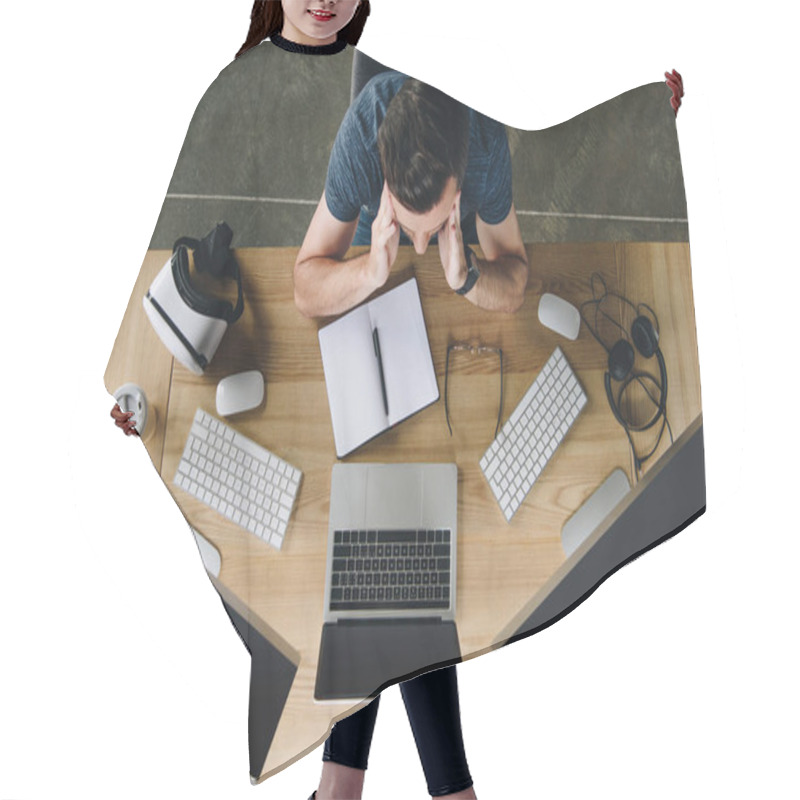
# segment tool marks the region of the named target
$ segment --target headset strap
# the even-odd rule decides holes
[[[236,306],[232,307],[230,303],[201,294],[193,285],[188,293],[183,281],[176,279],[176,284],[184,301],[194,309],[208,315],[220,318],[229,324],[236,322],[241,316],[244,310],[243,289],[239,264],[229,245],[232,238],[232,231],[226,223],[219,223],[208,238],[218,232],[223,237],[228,256],[218,267],[217,262],[195,257],[195,267],[199,273],[208,272],[218,278],[230,277],[236,281],[238,293]],[[190,248],[196,255],[202,245],[201,241],[191,237],[179,237],[173,247],[173,270],[183,273],[187,282],[191,284],[188,267],[188,252]],[[199,309],[196,302],[197,295],[204,300],[219,301],[210,313],[204,302]]]

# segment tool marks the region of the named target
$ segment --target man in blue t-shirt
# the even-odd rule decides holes
[[[342,122],[331,154],[325,188],[295,264],[295,298],[299,309],[308,316],[325,316],[340,313],[358,304],[385,283],[396,258],[402,233],[420,255],[425,252],[431,239],[436,236],[445,278],[451,288],[480,307],[510,312],[517,310],[523,301],[528,277],[528,264],[512,199],[510,158],[504,126],[473,111],[435,88],[396,72],[386,72],[374,77],[356,98]],[[479,258],[464,240],[462,225],[470,226],[472,221],[485,258]],[[351,244],[370,244],[370,251],[354,258],[344,259]]]

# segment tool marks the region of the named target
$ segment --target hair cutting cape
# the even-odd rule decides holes
[[[252,657],[249,725],[250,771],[254,781],[269,776],[317,746],[336,722],[383,688],[426,670],[476,656],[536,632],[564,616],[621,566],[682,529],[705,509],[702,417],[684,190],[671,94],[662,82],[642,86],[546,130],[524,131],[498,125],[511,179],[508,189],[531,271],[524,304],[515,315],[481,311],[448,288],[434,242],[423,257],[403,245],[386,289],[417,277],[440,399],[341,460],[337,459],[317,331],[332,320],[308,320],[295,308],[292,275],[295,259],[324,191],[334,143],[353,99],[383,68],[349,48],[328,57],[287,52],[266,41],[224,69],[197,106],[104,378],[110,393],[131,384],[134,402],[147,404],[147,422],[141,438],[160,476],[191,527],[212,584]],[[454,644],[428,652],[411,644],[399,663],[374,651],[367,636],[342,662],[355,671],[370,662],[373,684],[358,697],[327,697],[320,672],[328,546],[329,494],[334,463],[437,462],[455,464],[458,472]],[[183,488],[178,477],[193,419],[199,408],[288,463],[302,475],[280,546],[236,523],[209,491]],[[479,462],[493,440],[502,379],[501,424],[506,422],[552,353],[559,348],[574,371],[588,401],[509,522]],[[236,321],[213,312],[237,306],[236,272],[199,274],[198,243],[223,220],[232,232],[233,262],[241,281],[245,309]],[[217,385],[223,377],[255,369],[266,379],[266,396],[255,408],[226,419],[217,408]],[[544,294],[558,296],[582,312],[577,339],[567,338],[539,321],[539,303]],[[250,511],[261,521],[278,513],[255,479],[250,489]],[[176,277],[173,251],[179,239],[187,240],[183,278]],[[627,378],[608,359],[619,348],[629,351]],[[355,537],[346,559],[386,559],[361,550]],[[369,147],[368,108],[354,148]],[[479,222],[472,248],[481,257],[486,240]],[[614,489],[606,503],[594,493],[611,477]],[[445,420],[444,379],[448,360],[448,412],[452,435]],[[447,349],[459,341],[485,348],[477,352]],[[636,321],[648,320],[644,345]],[[494,357],[502,349],[503,377]]]

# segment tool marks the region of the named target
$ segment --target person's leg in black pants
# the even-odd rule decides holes
[[[468,769],[461,730],[456,671],[454,666],[422,675],[400,685],[401,691],[431,797],[475,798],[472,788],[472,780]],[[317,800],[329,798],[360,798],[380,699],[379,697],[363,709],[335,724],[325,745],[323,755],[324,767]]]
[[[445,797],[468,790],[473,784],[467,763],[461,728],[456,668],[453,666],[429,673],[399,684],[426,779],[429,793],[434,797]]]

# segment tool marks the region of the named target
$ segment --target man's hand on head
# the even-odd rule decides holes
[[[396,259],[399,245],[400,229],[396,220],[392,203],[387,185],[385,181],[378,213],[372,225],[371,245],[369,263],[370,279],[376,289],[383,286]]]
[[[456,195],[454,206],[444,227],[438,234],[439,253],[447,282],[454,291],[459,289],[464,285],[467,275],[467,268],[461,226],[460,202],[461,192]]]

